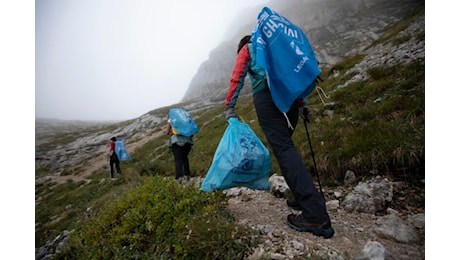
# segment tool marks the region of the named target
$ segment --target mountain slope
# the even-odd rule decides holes
[[[380,31],[387,26],[398,21],[411,12],[423,5],[425,1],[415,0],[407,0],[403,1],[393,0],[351,0],[343,1],[333,0],[311,1],[270,1],[267,5],[287,18],[292,22],[303,28],[316,54],[321,67],[325,68],[346,58],[350,57],[363,50],[379,37]],[[241,37],[251,33],[257,17],[248,17],[244,16],[237,19],[254,22],[242,25],[238,33],[230,40],[222,43],[213,50],[208,59],[201,64],[196,75],[192,79],[184,96],[182,102],[201,100],[224,100],[236,55],[236,47]]]
[[[378,240],[392,256],[398,259],[424,259],[424,222],[416,229],[420,239],[415,242],[399,242],[391,238],[376,237],[370,230],[379,227],[380,218],[395,212],[405,221],[423,215],[424,211],[424,39],[424,11],[419,9],[416,14],[388,28],[377,41],[364,48],[361,52],[323,70],[324,82],[319,85],[326,95],[312,94],[309,105],[315,114],[309,128],[323,188],[331,206],[330,210],[337,233],[332,240],[323,240],[309,234],[293,232],[285,224],[285,216],[289,211],[283,198],[276,198],[267,193],[256,192],[234,197],[230,196],[228,209],[238,223],[246,223],[249,229],[256,227],[266,245],[246,249],[246,259],[253,259],[262,250],[273,253],[270,258],[285,259],[290,255],[294,259],[304,259],[307,255],[333,259],[351,259],[356,258],[368,239]],[[46,241],[61,241],[71,230],[78,229],[85,223],[94,223],[94,233],[104,220],[100,216],[109,216],[107,209],[113,210],[129,191],[138,191],[149,176],[162,176],[164,181],[174,173],[171,155],[166,148],[167,136],[163,134],[168,107],[149,112],[136,120],[90,129],[80,135],[70,134],[69,139],[58,137],[59,142],[54,147],[52,140],[39,145],[41,159],[35,161],[54,161],[54,164],[41,163],[36,175],[36,247],[54,252],[55,247],[47,247]],[[223,101],[207,102],[202,101],[176,104],[190,111],[200,128],[200,132],[196,137],[195,149],[190,155],[192,174],[197,182],[205,176],[220,138],[226,127]],[[384,211],[377,214],[345,212],[339,194],[347,194],[354,188],[344,184],[344,177],[347,171],[354,172],[358,181],[365,182],[379,175],[389,178],[394,186],[393,199]],[[105,164],[106,141],[111,135],[122,136],[134,161],[122,164],[123,178],[113,181],[108,179]],[[128,204],[133,213],[140,212],[126,222],[118,222],[103,233],[113,239],[123,239],[114,235],[120,226],[133,225],[132,229],[125,233],[144,235],[146,224],[139,217],[155,216],[157,212],[143,211],[149,203],[141,199],[156,197],[151,193],[141,193],[142,198],[133,198],[134,203]],[[264,137],[258,124],[250,95],[246,95],[239,100],[239,113],[265,143]],[[307,166],[312,166],[310,150],[305,133],[300,124],[293,137]],[[137,255],[147,254],[134,249],[146,244],[133,239],[127,247],[112,244],[119,252]],[[112,252],[97,247],[85,248],[79,241],[90,241],[90,237],[75,236],[78,248],[106,254]],[[210,230],[208,234],[222,235],[222,228],[208,223],[203,231]],[[185,241],[187,233],[173,233],[177,240],[171,242]],[[175,197],[167,187],[161,193],[166,197]],[[182,230],[195,224],[186,222],[177,229]],[[388,226],[388,230],[399,227],[398,221]],[[54,179],[67,179],[63,184],[55,184]],[[278,166],[274,162],[273,174],[280,173]],[[79,177],[76,181],[67,177]],[[200,241],[207,242],[205,235]],[[49,139],[53,139],[52,135],[45,135]],[[70,249],[67,256],[73,256]],[[193,251],[193,247],[183,249]]]

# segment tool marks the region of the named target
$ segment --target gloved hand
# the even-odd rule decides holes
[[[305,106],[306,107],[301,106],[303,107],[299,107],[299,116],[308,123],[310,123],[311,119],[312,113],[309,109],[309,108]]]
[[[234,117],[238,118],[238,116],[233,107],[227,107],[225,112],[226,116],[226,120],[227,120],[232,117]]]

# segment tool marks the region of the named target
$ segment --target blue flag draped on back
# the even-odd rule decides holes
[[[191,116],[188,112],[181,108],[172,108],[174,109],[170,109],[169,113],[170,121],[172,127],[179,132],[180,135],[187,136],[191,136],[197,134],[199,130],[196,124],[193,120]]]
[[[309,95],[316,87],[315,80],[320,74],[316,57],[307,38],[301,29],[282,16],[265,6],[260,12],[258,16],[258,22],[252,33],[251,41],[256,47],[256,60],[257,64],[266,70],[269,88],[274,102],[282,112],[287,112],[295,100],[303,98]]]

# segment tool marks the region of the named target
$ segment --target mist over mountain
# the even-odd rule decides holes
[[[385,27],[398,21],[416,8],[423,5],[425,1],[417,0],[313,0],[308,1],[296,0],[282,3],[276,0],[268,2],[267,6],[279,13],[303,29],[316,53],[321,69],[362,51],[378,38],[380,33]],[[191,81],[187,90],[181,102],[202,101],[206,100],[215,102],[224,101],[236,56],[236,48],[241,37],[250,33],[255,25],[257,19],[257,15],[261,8],[243,11],[237,18],[233,27],[227,29],[227,34],[231,39],[224,41],[211,52],[208,60],[204,61]],[[249,88],[244,87],[243,91],[248,94]]]

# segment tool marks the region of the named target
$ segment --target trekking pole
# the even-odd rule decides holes
[[[314,167],[315,173],[317,177],[318,181],[319,188],[321,193],[323,197],[324,198],[325,198],[323,193],[320,181],[319,175],[316,164],[315,157],[311,142],[309,132],[307,126],[306,118],[304,118],[303,121],[305,128],[309,144],[312,156]]]

